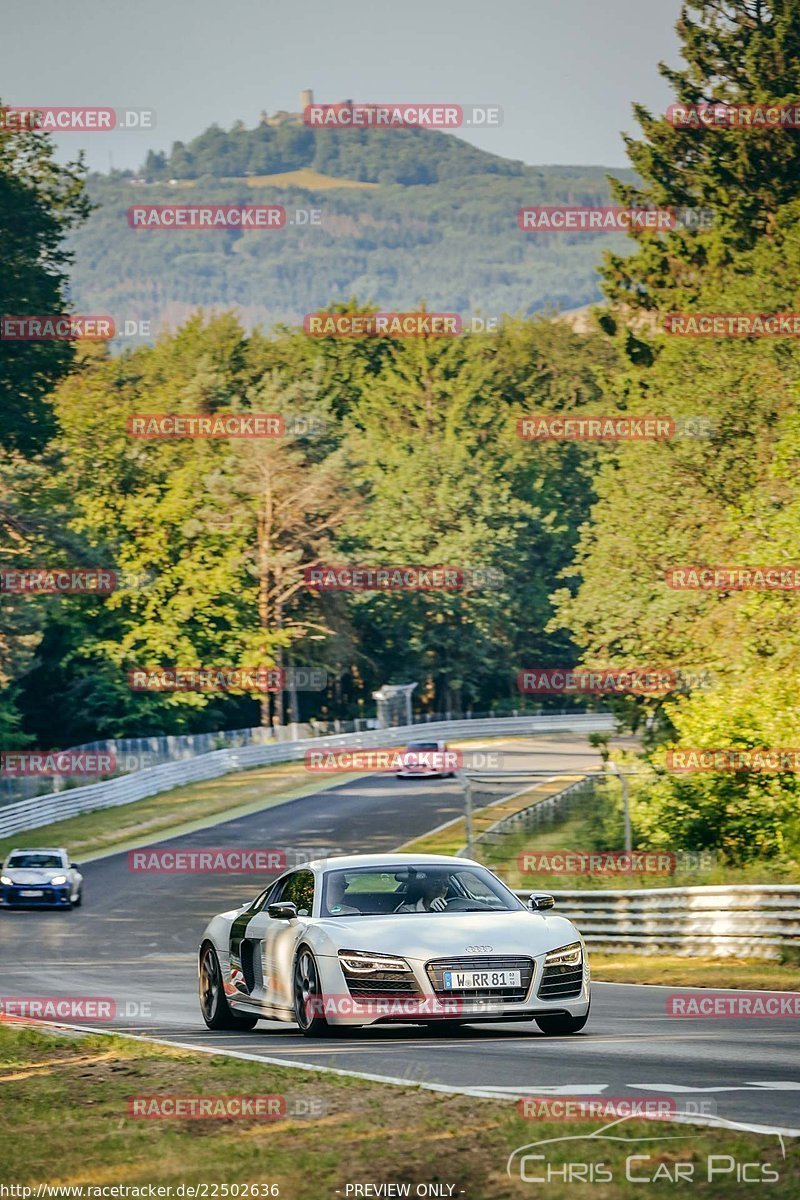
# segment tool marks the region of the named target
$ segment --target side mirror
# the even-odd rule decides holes
[[[527,904],[529,908],[535,911],[539,911],[553,908],[555,904],[554,896],[546,894],[532,894],[529,898]]]
[[[289,921],[297,918],[297,906],[291,902],[276,902],[268,905],[267,910],[268,916],[272,919]]]
[[[75,870],[80,870],[80,868],[78,864],[74,863],[70,863],[70,869]]]

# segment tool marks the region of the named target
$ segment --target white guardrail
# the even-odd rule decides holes
[[[609,953],[778,959],[800,955],[800,885],[705,885],[684,887],[610,890],[581,889],[552,891],[547,885],[535,891],[554,895],[559,913],[571,920],[580,931],[590,949]],[[492,835],[530,827],[535,845],[535,829],[541,817],[551,814],[588,784],[584,779],[550,796],[537,798],[531,805],[497,821],[474,840],[475,847]],[[519,897],[526,901],[532,890],[517,891]]]
[[[782,958],[800,950],[800,885],[721,885],[629,890],[553,890],[558,912],[576,924],[590,949],[606,952],[650,955],[665,954],[688,956]],[[527,899],[531,891],[518,891],[521,899]]]
[[[451,740],[469,738],[501,737],[563,732],[570,733],[613,732],[616,722],[611,714],[597,713],[461,720],[399,727],[356,734],[331,735],[294,741],[223,749],[180,761],[162,764],[106,781],[48,794],[0,807],[0,836],[5,837],[91,811],[128,804],[187,784],[204,781],[249,768],[302,760],[307,750],[318,750],[324,747],[366,749],[387,746],[401,746],[414,739]]]

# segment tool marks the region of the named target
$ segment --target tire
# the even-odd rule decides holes
[[[321,1002],[322,994],[318,968],[313,954],[307,946],[301,945],[298,949],[294,962],[292,976],[295,1020],[302,1034],[307,1037],[320,1037],[331,1036],[332,1030],[325,1017],[319,1012],[309,1012],[310,1003]]]
[[[234,1013],[229,1004],[224,992],[221,969],[216,951],[210,943],[205,943],[200,952],[199,989],[200,1008],[206,1026],[213,1030],[231,1030],[246,1031],[255,1028],[258,1018],[254,1016],[244,1016]]]
[[[535,1021],[542,1033],[549,1036],[561,1036],[575,1034],[581,1031],[587,1023],[589,1016],[589,1008],[586,1014],[578,1017],[574,1017],[568,1014],[555,1014],[536,1017]]]
[[[78,892],[76,899],[72,903],[72,907],[75,908],[82,906],[83,898],[82,888]]]

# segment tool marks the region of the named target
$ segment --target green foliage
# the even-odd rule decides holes
[[[335,680],[329,694],[301,696],[303,712],[370,711],[370,691],[387,680],[417,678],[420,701],[427,708],[489,708],[500,695],[521,703],[514,686],[517,672],[532,661],[564,663],[575,655],[568,638],[544,633],[552,612],[548,596],[569,558],[590,498],[593,452],[574,446],[539,446],[518,440],[516,418],[529,410],[570,411],[598,401],[597,371],[614,353],[599,335],[580,336],[558,322],[509,322],[498,334],[388,341],[317,339],[289,330],[248,337],[230,315],[203,321],[199,316],[155,345],[114,358],[90,348],[53,398],[61,430],[50,451],[53,468],[37,500],[59,531],[58,550],[68,561],[115,567],[131,581],[110,596],[20,597],[20,609],[36,619],[36,641],[16,671],[28,730],[57,744],[160,731],[189,731],[256,722],[256,703],[245,695],[131,693],[125,672],[147,666],[254,666],[279,662],[323,666]],[[323,434],[256,441],[190,439],[151,442],[127,436],[126,417],[146,412],[212,413],[221,412],[300,414],[322,421]],[[466,572],[492,570],[493,578],[456,592],[316,594],[303,584],[305,567],[316,562],[454,566]],[[16,565],[35,565],[45,548],[24,540]],[[265,703],[260,719],[284,718],[283,708]]]
[[[710,435],[619,446],[604,453],[595,481],[597,500],[581,536],[571,574],[578,586],[555,597],[559,618],[583,649],[584,662],[710,671],[716,685],[664,703],[636,703],[633,710],[650,709],[647,759],[659,772],[658,782],[639,787],[634,815],[640,844],[719,849],[731,862],[789,861],[800,852],[795,774],[711,773],[671,774],[664,769],[667,748],[794,747],[800,640],[796,592],[678,591],[666,586],[666,571],[679,566],[795,565],[800,525],[798,396],[800,354],[793,338],[678,338],[661,332],[666,312],[782,312],[794,310],[800,285],[800,239],[797,232],[797,138],[783,130],[678,131],[638,110],[646,140],[629,143],[631,159],[644,181],[640,188],[616,187],[626,202],[707,206],[715,218],[711,230],[639,237],[635,255],[606,263],[605,287],[615,306],[605,322],[628,365],[608,380],[607,393],[617,410],[707,421]],[[794,3],[735,0],[720,4],[693,1],[685,6],[679,23],[687,69],[666,74],[681,101],[796,102],[800,93],[800,11]],[[629,320],[635,307],[652,309],[652,320]]]
[[[65,234],[88,216],[89,206],[84,190],[84,170],[80,161],[62,166],[54,161],[51,140],[37,131],[8,129],[0,127],[0,228],[2,232],[3,269],[0,273],[0,313],[4,317],[57,315],[67,311],[65,299],[66,269],[72,258],[63,243]],[[0,358],[0,448],[30,453],[43,448],[54,427],[47,396],[55,382],[68,371],[73,357],[71,343],[60,341],[4,341]]]
[[[198,307],[236,310],[244,326],[268,329],[278,322],[301,325],[304,315],[355,294],[389,310],[414,310],[423,298],[431,310],[498,317],[505,312],[527,315],[552,307],[570,308],[592,303],[601,297],[595,271],[605,247],[626,248],[623,234],[521,232],[516,223],[520,206],[547,203],[606,204],[610,189],[601,168],[525,168],[524,174],[470,173],[426,185],[408,186],[392,182],[373,189],[310,190],[298,187],[251,187],[245,182],[205,174],[194,187],[134,184],[126,178],[91,176],[88,187],[98,209],[69,242],[76,259],[71,281],[74,303],[81,311],[108,312],[118,318],[150,321],[153,332],[182,324]],[[202,203],[281,203],[291,216],[296,209],[319,209],[319,226],[297,224],[269,232],[167,231],[128,228],[125,211],[134,204]],[[469,148],[452,137],[440,136],[465,154]],[[385,131],[388,139],[403,131]]]

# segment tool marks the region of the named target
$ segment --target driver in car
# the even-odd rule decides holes
[[[418,878],[409,882],[404,902],[394,911],[398,913],[406,913],[418,911],[444,911],[447,906],[446,895],[448,888],[448,882],[445,877],[441,876],[437,878]]]

